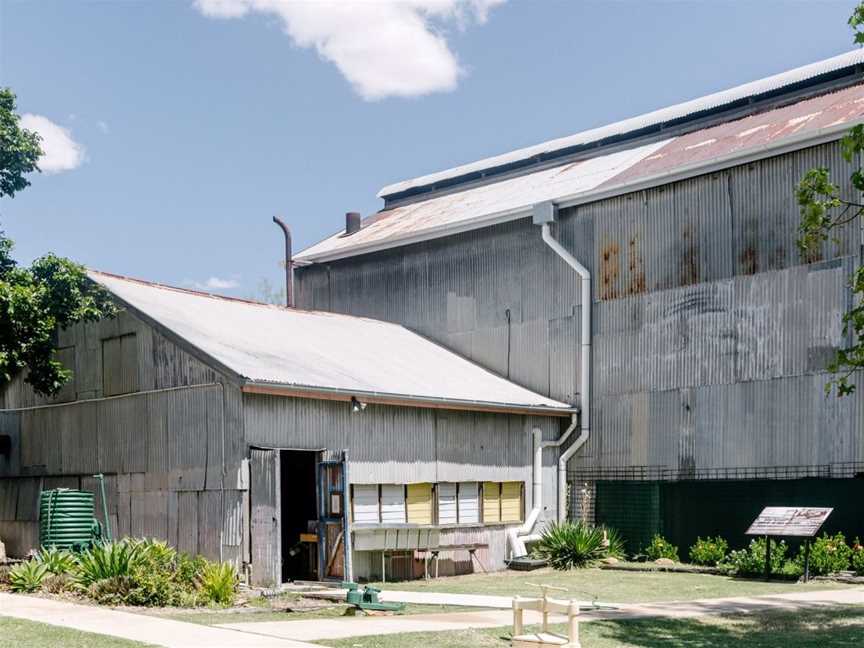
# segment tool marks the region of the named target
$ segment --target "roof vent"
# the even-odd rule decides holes
[[[346,219],[345,236],[349,236],[357,232],[361,229],[361,214],[357,212],[348,212],[346,215]]]

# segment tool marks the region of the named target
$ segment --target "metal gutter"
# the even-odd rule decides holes
[[[242,393],[249,393],[350,402],[353,397],[364,403],[439,409],[461,410],[562,417],[570,417],[577,409],[569,407],[557,407],[538,405],[513,404],[419,396],[415,395],[386,393],[300,385],[292,385],[255,381],[247,381],[241,388]]]
[[[718,171],[769,157],[776,156],[840,139],[850,129],[857,124],[864,123],[864,119],[856,119],[848,122],[806,132],[767,144],[746,149],[710,160],[683,166],[675,169],[600,190],[593,190],[577,194],[549,198],[561,208],[571,207],[650,188]],[[322,263],[382,251],[488,227],[530,217],[534,205],[527,204],[522,207],[496,212],[460,223],[443,225],[426,229],[416,234],[400,237],[394,237],[345,249],[309,255],[300,254],[298,259],[306,263]]]

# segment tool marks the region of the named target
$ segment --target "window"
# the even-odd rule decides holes
[[[483,482],[483,522],[488,524],[521,522],[523,518],[523,482]]]
[[[432,484],[428,483],[421,483],[417,484],[408,484],[406,489],[407,493],[406,499],[407,521],[410,524],[430,525],[433,523],[432,512]]]
[[[109,396],[130,393],[138,391],[138,359],[136,335],[133,333],[117,337],[107,338],[102,341],[102,358],[103,392],[104,396]]]
[[[490,524],[513,523],[523,521],[524,495],[523,482],[473,482],[445,483],[431,483],[399,484],[352,484],[352,518],[355,524],[379,524],[446,525],[483,523]]]
[[[437,485],[438,503],[438,523],[443,525],[448,524],[475,524],[479,522],[479,482],[462,482],[460,483],[441,483]]]
[[[353,522],[360,524],[375,524],[380,523],[379,485],[353,485],[353,497],[352,501],[353,509]]]
[[[500,502],[500,483],[496,482],[485,482],[483,485],[483,523],[498,523],[501,521]]]
[[[380,504],[381,510],[381,522],[384,524],[397,524],[406,522],[405,498],[405,489],[403,485],[396,485],[386,484],[381,486]]]
[[[479,482],[463,482],[458,484],[458,518],[460,523],[480,523],[480,516]]]
[[[454,483],[440,483],[438,486],[438,522],[443,525],[448,524],[456,524],[458,520],[457,495],[458,486]]]

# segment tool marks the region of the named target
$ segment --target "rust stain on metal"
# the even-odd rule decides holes
[[[600,299],[614,299],[618,297],[618,280],[620,273],[620,267],[619,262],[620,250],[618,242],[613,242],[603,246],[601,250],[600,291]]]
[[[697,239],[692,230],[692,225],[688,224],[683,227],[682,235],[680,261],[680,285],[686,285],[695,284],[700,282],[699,244]]]
[[[639,254],[638,243],[638,235],[635,235],[629,239],[628,252],[628,265],[630,281],[629,282],[629,294],[636,294],[646,292],[646,283],[644,267],[644,262]]]
[[[753,275],[757,273],[759,268],[758,258],[758,254],[755,248],[749,245],[748,245],[739,256],[739,268],[740,274],[749,275]]]

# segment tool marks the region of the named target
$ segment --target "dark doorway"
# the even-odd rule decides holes
[[[310,542],[312,533],[317,536],[318,520],[316,478],[317,452],[282,450],[280,454],[281,473],[282,575],[283,582],[294,580],[317,580],[317,542]]]

